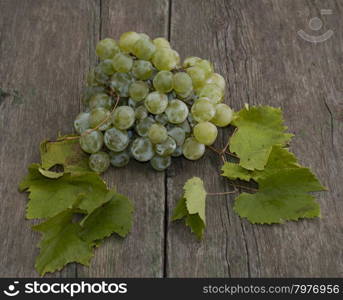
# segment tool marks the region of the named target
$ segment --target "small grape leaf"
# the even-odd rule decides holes
[[[87,215],[81,223],[82,227],[81,236],[83,240],[90,242],[99,240],[109,236],[113,233],[116,233],[122,237],[124,237],[131,231],[133,220],[133,206],[130,200],[126,197],[113,191],[110,191],[108,197],[110,200],[100,207],[94,210],[91,214]]]
[[[40,148],[41,160],[41,164],[43,169],[47,170],[56,165],[62,165],[64,168],[64,172],[86,172],[91,171],[88,164],[89,156],[85,153],[84,153],[80,147],[78,139],[73,139],[69,140],[64,138],[75,136],[69,135],[60,137],[57,141],[45,141],[41,143]]]
[[[246,169],[242,167],[237,163],[225,162],[221,169],[223,172],[221,175],[230,179],[231,180],[236,180],[238,179],[246,181],[250,181],[250,180],[252,176],[252,171]]]
[[[256,107],[247,107],[236,113],[232,125],[236,126],[238,129],[230,139],[230,151],[237,154],[240,159],[240,165],[246,169],[251,170],[263,170],[268,160],[273,145],[285,145],[290,140],[293,135],[284,132],[287,128],[283,123],[281,109],[279,109],[267,106],[258,106]]]
[[[76,174],[65,173],[63,176],[56,179],[47,178],[39,173],[39,164],[34,164],[29,167],[29,175],[20,183],[19,187],[20,191],[26,190],[30,193],[29,198],[30,200],[27,209],[27,219],[38,218],[46,218],[51,217],[71,207],[76,200],[79,200],[77,208],[89,213],[107,201],[106,196],[108,192],[106,185],[99,175],[93,172],[75,173]]]
[[[185,224],[190,227],[192,232],[196,235],[199,240],[203,238],[203,236],[206,224],[205,221],[205,212],[206,196],[207,194],[201,179],[197,177],[192,177],[194,178],[189,179],[184,186],[184,195],[178,202],[174,210],[172,218],[173,221],[183,219],[185,219]]]
[[[90,260],[93,255],[92,250],[92,245],[78,237],[82,227],[77,223],[72,223],[73,213],[72,209],[68,209],[40,224],[31,228],[44,234],[43,237],[39,244],[40,252],[36,260],[35,266],[40,275],[43,275],[48,272],[52,272],[60,270],[67,264],[73,262],[77,262],[81,264],[88,265]]]
[[[297,220],[301,218],[312,218],[320,216],[320,208],[314,197],[309,194],[309,192],[325,190],[325,189],[310,170],[306,168],[296,168],[292,169],[282,169],[269,174],[269,175],[260,177],[257,181],[259,185],[259,191],[254,194],[241,193],[235,200],[234,208],[235,212],[241,217],[245,217],[252,223],[266,224],[279,223],[289,220]]]

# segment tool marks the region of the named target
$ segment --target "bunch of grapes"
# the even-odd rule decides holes
[[[151,40],[145,33],[125,32],[118,41],[110,38],[103,39],[96,45],[96,53],[100,60],[99,64],[88,74],[84,98],[85,110],[76,117],[74,124],[75,130],[80,136],[80,144],[83,151],[90,154],[89,165],[92,170],[99,173],[104,172],[111,164],[115,167],[124,167],[132,157],[141,162],[149,162],[156,171],[163,171],[171,165],[171,157],[178,157],[182,155],[189,160],[198,160],[203,156],[206,146],[213,144],[217,136],[217,127],[225,127],[231,122],[233,113],[228,105],[221,103],[224,96],[225,82],[222,76],[213,72],[213,66],[209,61],[198,57],[187,57],[181,65],[179,53],[172,49],[167,39],[161,37]]]

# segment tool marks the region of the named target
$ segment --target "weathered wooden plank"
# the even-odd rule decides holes
[[[0,277],[24,277],[39,276],[34,269],[34,263],[38,250],[36,246],[40,235],[31,231],[30,226],[32,222],[24,220],[26,196],[17,191],[18,183],[27,172],[27,166],[31,163],[39,161],[39,142],[47,138],[56,138],[57,132],[70,133],[74,116],[78,113],[84,74],[88,70],[94,47],[98,32],[94,32],[96,20],[97,1],[77,1],[5,0],[0,2],[0,87],[10,92],[11,96],[3,98],[0,104],[0,138],[1,142],[0,157],[0,229],[1,246],[0,251]],[[75,265],[71,265],[62,272],[57,272],[52,276],[75,276]]]
[[[167,275],[171,277],[242,276],[262,277],[307,276],[319,277],[343,276],[342,233],[343,228],[342,175],[343,126],[342,107],[342,54],[343,42],[339,16],[342,15],[343,5],[335,1],[213,1],[188,1],[172,0],[172,11],[171,38],[173,46],[184,55],[198,55],[209,59],[214,62],[216,69],[226,77],[228,87],[225,102],[238,110],[244,103],[280,106],[284,109],[286,122],[292,132],[296,134],[291,146],[303,165],[311,167],[328,188],[330,192],[318,194],[322,210],[322,219],[288,223],[278,226],[262,226],[252,225],[236,216],[232,211],[233,197],[209,198],[207,213],[208,224],[205,241],[198,243],[182,224],[170,224],[168,231]],[[169,215],[174,206],[185,180],[195,175],[203,178],[210,191],[228,190],[224,180],[215,176],[220,164],[212,154],[208,154],[206,158],[197,163],[177,161],[168,175],[168,193]],[[305,41],[296,34],[300,28],[313,35],[319,35],[330,29],[334,31],[334,36],[322,43],[313,44]],[[308,23],[311,17],[320,17],[324,23],[322,30],[317,32],[309,29]],[[320,15],[320,9],[332,9],[333,15]],[[219,145],[226,141],[222,138]]]
[[[164,239],[165,182],[164,173],[158,173],[150,168],[149,164],[141,164],[133,161],[124,169],[110,170],[105,176],[107,181],[117,187],[118,191],[133,200],[135,205],[134,227],[132,233],[123,240],[116,237],[111,237],[97,251],[90,268],[78,267],[78,277],[163,277]],[[123,0],[119,1],[102,1],[101,12],[101,38],[110,37],[118,39],[121,33],[128,31],[134,31],[148,33],[151,37],[166,36],[168,25],[168,1],[149,0],[145,1]]]

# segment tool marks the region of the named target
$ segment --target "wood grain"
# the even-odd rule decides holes
[[[171,39],[174,46],[184,55],[198,55],[209,59],[214,62],[217,71],[227,78],[227,96],[225,102],[238,110],[245,102],[252,105],[265,104],[282,107],[289,130],[296,134],[291,146],[303,165],[311,167],[329,189],[328,193],[317,194],[322,208],[322,219],[291,222],[277,226],[259,226],[240,219],[232,211],[232,199],[227,201],[221,197],[208,200],[207,218],[208,224],[205,240],[199,244],[182,225],[170,225],[168,232],[168,277],[217,277],[221,276],[256,277],[307,277],[318,277],[343,276],[343,257],[342,247],[343,237],[342,166],[343,134],[342,101],[342,51],[343,45],[340,21],[343,5],[334,1],[187,1],[172,0],[172,10]],[[195,175],[202,177],[211,191],[226,190],[225,181],[215,175],[215,158],[211,154],[197,165],[184,161],[176,161],[168,179],[168,202],[170,211],[178,197],[184,180]],[[322,18],[324,23],[323,32],[329,29],[334,30],[334,36],[325,42],[315,44],[304,41],[296,34],[299,29],[312,33],[308,26],[309,19],[316,16]],[[320,16],[321,8],[333,9],[333,14],[329,16]],[[186,29],[181,20],[199,20],[187,23]],[[220,142],[225,143],[225,134]]]

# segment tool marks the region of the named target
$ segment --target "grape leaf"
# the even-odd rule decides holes
[[[283,169],[271,173],[265,176],[260,176],[257,181],[259,185],[259,191],[254,194],[241,193],[235,200],[234,210],[239,216],[247,218],[252,223],[268,224],[277,223],[282,223],[288,220],[297,220],[301,218],[312,218],[320,215],[320,210],[319,205],[315,200],[308,192],[326,190],[308,168],[295,168],[293,169]]]
[[[62,165],[64,168],[64,172],[83,172],[92,171],[89,167],[88,162],[89,156],[85,153],[84,153],[80,147],[78,139],[70,140],[64,138],[69,137],[74,137],[70,135],[61,137],[56,141],[46,141],[42,142],[40,146],[41,162],[42,168],[47,170],[56,165]]]
[[[43,276],[45,273],[60,270],[67,264],[71,262],[77,262],[88,266],[90,260],[93,255],[92,250],[92,245],[78,237],[82,227],[77,223],[72,223],[73,214],[73,210],[69,209],[44,222],[33,227],[33,229],[42,233],[43,233],[43,238],[39,244],[40,252],[36,260],[35,266],[38,272]]]
[[[281,109],[279,109],[267,106],[258,106],[256,107],[247,107],[236,113],[232,125],[236,126],[238,130],[233,135],[230,139],[230,151],[237,154],[240,159],[240,165],[246,169],[251,170],[263,170],[268,160],[273,145],[285,145],[290,140],[293,135],[284,132],[287,128],[283,124]]]
[[[29,167],[29,175],[20,183],[19,188],[21,191],[28,190],[30,200],[27,209],[27,218],[46,218],[51,217],[71,207],[76,200],[79,200],[77,207],[83,211],[90,213],[95,209],[107,201],[106,196],[108,192],[106,185],[99,175],[93,172],[75,173],[76,174],[65,173],[62,177],[55,179],[48,178],[40,174],[38,164],[34,164]]]
[[[221,169],[223,172],[221,175],[230,179],[231,180],[236,180],[238,179],[246,181],[250,181],[250,180],[252,177],[252,171],[246,169],[242,167],[237,163],[225,162]]]
[[[132,219],[133,210],[133,206],[127,197],[124,196],[113,191],[108,194],[110,200],[100,207],[96,209],[83,220],[81,224],[83,228],[81,232],[81,237],[86,241],[90,242],[102,239],[109,236],[114,232],[121,236],[121,237],[125,237],[130,231],[132,227],[133,220]]]
[[[42,169],[40,166],[38,169],[40,173],[41,174],[46,177],[53,179],[55,179],[63,176],[64,174],[64,172],[56,172],[48,170]]]
[[[198,239],[202,239],[206,225],[205,220],[206,191],[203,185],[203,181],[198,177],[194,177],[189,179],[184,186],[184,195],[178,202],[174,210],[172,218],[173,221],[183,219],[185,219],[185,224],[190,227],[192,232],[196,235]]]

